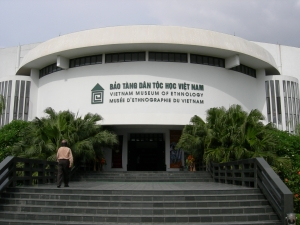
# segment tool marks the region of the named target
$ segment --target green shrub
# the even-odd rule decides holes
[[[284,176],[284,182],[287,186],[293,193],[294,197],[294,211],[298,213],[299,211],[300,213],[300,169],[298,168],[293,168],[292,170],[288,170],[283,172]]]
[[[287,132],[277,130],[273,130],[274,134],[277,136],[278,140],[277,147],[276,146],[278,156],[285,157],[291,159],[292,164],[291,167],[286,167],[282,166],[278,172],[278,174],[287,186],[293,193],[294,197],[294,212],[299,213],[300,211],[300,136],[291,134]]]
[[[31,123],[29,122],[19,120],[15,120],[10,123],[6,125],[1,129],[0,130],[0,162],[9,155],[11,155],[11,150],[13,145],[22,139],[20,135],[22,130],[23,130]]]

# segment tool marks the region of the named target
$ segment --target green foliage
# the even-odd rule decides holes
[[[243,110],[241,106],[237,105],[232,105],[227,111],[224,107],[216,108],[212,108],[207,111],[206,124],[200,117],[195,116],[191,119],[190,124],[185,126],[183,133],[177,146],[195,156],[201,155],[207,164],[209,161],[220,162],[225,162],[249,158],[260,157],[264,157],[269,163],[274,165],[279,162],[286,164],[290,164],[288,158],[278,158],[276,154],[276,146],[277,140],[274,134],[270,132],[273,128],[270,126],[266,126],[260,121],[264,119],[262,114],[257,110],[252,110],[249,114]]]
[[[177,149],[181,148],[185,150],[185,152],[196,157],[199,156],[203,157],[202,156],[204,152],[205,145],[207,137],[209,136],[207,128],[205,122],[199,117],[195,115],[195,116],[191,118],[190,123],[189,125],[186,125],[184,129],[180,139],[176,146]]]
[[[300,168],[293,167],[291,170],[284,170],[282,174],[283,179],[288,188],[293,192],[294,198],[294,211],[296,212],[300,212]],[[300,160],[300,158],[298,155],[297,160]]]
[[[291,160],[292,164],[291,166],[281,166],[278,174],[285,183],[289,189],[293,192],[294,196],[294,212],[300,212],[300,135],[294,135],[284,131],[280,131],[276,129],[272,131],[278,140],[276,149],[279,156],[287,158]]]
[[[268,128],[260,121],[264,119],[263,115],[257,110],[252,110],[249,114],[242,110],[241,106],[237,105],[233,105],[227,110],[224,108],[212,108],[207,111],[207,125],[212,131],[212,135],[205,151],[204,158],[206,162],[212,161],[219,162],[225,162],[249,158],[260,157],[264,157],[268,162],[272,162],[278,160],[275,153],[276,139],[272,133],[270,133]]]
[[[118,142],[116,135],[104,129],[98,124],[102,119],[101,115],[88,113],[82,118],[69,111],[61,111],[57,113],[51,108],[47,108],[44,112],[48,115],[43,118],[35,118],[29,126],[23,131],[24,138],[19,142],[13,146],[13,153],[21,157],[44,159],[54,161],[56,160],[56,153],[63,139],[67,140],[70,147],[73,153],[75,163],[95,159],[96,155],[98,156],[102,154],[102,147],[107,146],[112,146]]]
[[[15,120],[10,123],[6,125],[1,129],[0,130],[0,162],[6,157],[10,155],[11,155],[11,150],[13,145],[21,140],[22,136],[20,136],[21,131],[25,129],[25,128],[29,126],[30,122],[23,121],[19,120]]]

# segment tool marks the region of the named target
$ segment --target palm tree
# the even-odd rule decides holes
[[[191,118],[190,123],[190,124],[185,126],[180,139],[176,146],[176,149],[184,149],[185,152],[195,157],[198,161],[201,166],[203,162],[203,154],[210,136],[210,131],[208,128],[206,123],[199,117],[195,115]]]
[[[241,106],[237,105],[232,105],[227,111],[224,107],[216,108],[212,108],[207,111],[206,123],[197,116],[192,117],[190,124],[185,126],[184,130],[179,142],[179,146],[188,152],[197,153],[200,155],[204,153],[203,159],[207,163],[211,161],[218,162],[226,162],[248,158],[263,157],[271,164],[282,163],[288,163],[285,158],[277,157],[276,152],[275,154],[277,140],[273,132],[269,132],[273,129],[271,125],[266,126],[261,122],[264,118],[262,114],[257,110],[252,110],[249,114],[243,110]]]
[[[238,105],[232,105],[227,111],[223,108],[208,110],[208,120],[211,126],[214,130],[214,139],[218,139],[219,143],[215,141],[216,145],[210,145],[205,153],[205,159],[207,162],[211,160],[219,162],[225,162],[242,159],[256,157],[260,156],[270,160],[275,160],[276,156],[275,152],[276,140],[275,136],[271,132],[270,133],[265,125],[260,121],[264,119],[262,114],[257,110],[252,110],[249,114],[241,109],[243,108]],[[210,123],[217,121],[216,125]],[[215,111],[221,111],[218,113]]]
[[[100,115],[88,113],[82,118],[69,111],[69,110],[56,113],[52,108],[47,108],[44,112],[48,115],[43,118],[35,118],[27,129],[23,133],[23,139],[13,147],[14,153],[18,156],[51,160],[56,160],[56,152],[59,147],[62,140],[66,139],[73,153],[75,163],[82,161],[87,161],[95,158],[95,156],[102,153],[102,147],[116,145],[118,141],[116,135],[104,129],[97,123],[103,119]]]
[[[197,157],[198,155],[202,156],[204,151],[207,140],[209,136],[209,130],[208,130],[205,122],[199,117],[195,115],[195,116],[191,118],[190,123],[190,124],[185,126],[181,137],[177,145],[176,144],[176,148],[181,148],[185,150],[185,152]]]
[[[207,127],[211,130],[211,134],[208,140],[208,144],[204,152],[204,161],[207,162],[212,161],[219,162],[228,161],[229,155],[228,147],[230,146],[229,142],[230,138],[230,133],[232,133],[232,126],[228,126],[229,124],[228,119],[226,115],[226,110],[223,106],[219,108],[212,108],[208,110],[207,111]]]

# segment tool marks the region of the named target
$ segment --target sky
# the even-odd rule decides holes
[[[79,31],[104,27],[134,25],[157,25],[190,27],[215,31],[237,36],[252,41],[286,45],[300,48],[300,0],[0,0],[0,48],[5,48],[20,45],[42,42],[61,35]]]

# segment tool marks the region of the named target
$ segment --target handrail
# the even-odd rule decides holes
[[[0,163],[0,194],[2,193],[5,188],[11,184],[13,180],[11,178],[13,175],[13,167],[12,169],[14,162],[14,157],[8,156]]]
[[[265,196],[282,222],[283,225],[285,224],[285,218],[287,214],[293,212],[293,194],[274,171],[266,161],[262,158],[251,158],[253,159],[248,159],[224,163],[210,163],[207,168],[216,183],[217,182],[238,185],[250,187],[259,188]]]
[[[16,157],[8,156],[0,163],[0,194],[8,187],[13,187],[21,185],[29,185],[38,184],[53,183],[55,182],[57,167],[57,162],[41,160],[20,158]]]

